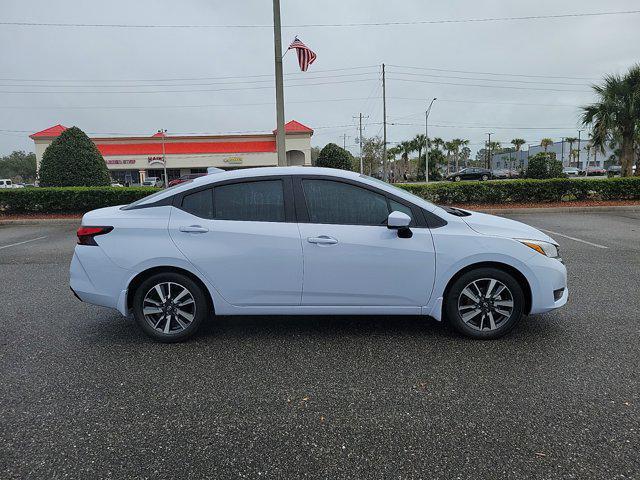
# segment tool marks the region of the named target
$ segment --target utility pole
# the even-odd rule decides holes
[[[162,144],[162,159],[163,163],[164,179],[164,188],[168,188],[168,180],[166,164],[165,147],[165,135],[167,131],[166,129],[161,129],[157,132],[161,134]]]
[[[581,145],[581,134],[582,130],[578,130],[578,157],[577,161],[578,165],[580,165],[580,161]],[[587,176],[588,170],[587,166],[586,168],[585,166],[585,176]]]
[[[428,120],[429,114],[433,104],[437,99],[435,96],[431,101],[425,113],[425,180],[427,184],[429,180],[429,147],[428,126]],[[417,160],[420,161],[420,159]]]
[[[346,139],[349,138],[351,138],[346,135],[346,133],[342,135],[343,137],[343,149],[347,150],[346,149]]]
[[[277,148],[278,166],[287,166],[286,155],[284,121],[285,117],[284,110],[283,70],[281,34],[280,0],[273,0],[274,39],[275,80],[276,94],[276,113],[277,125],[276,142]]]
[[[364,175],[363,161],[363,157],[362,146],[363,142],[362,127],[362,122],[363,118],[370,118],[367,116],[363,117],[363,113],[360,113],[358,119],[359,117],[359,135],[360,157],[360,173]]]
[[[387,148],[386,107],[386,84],[385,69],[385,65],[383,62],[382,67],[382,83],[383,105],[383,181],[388,181],[388,169]]]
[[[490,169],[491,154],[491,137],[492,133],[487,133],[488,137],[487,150],[487,163],[486,168],[489,169]]]

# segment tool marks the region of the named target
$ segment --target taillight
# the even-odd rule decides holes
[[[113,226],[82,226],[77,230],[78,244],[81,245],[91,245],[96,246],[97,244],[94,238],[95,236],[100,235],[107,234],[113,230]]]

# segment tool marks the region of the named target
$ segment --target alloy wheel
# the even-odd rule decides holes
[[[473,281],[466,285],[458,297],[458,311],[463,322],[471,328],[481,331],[498,329],[510,319],[514,310],[514,301],[513,294],[505,284],[494,278],[481,278]]]
[[[196,313],[196,304],[193,295],[187,288],[180,284],[173,282],[164,282],[156,284],[146,294],[143,301],[143,314],[146,322],[154,329],[166,335],[174,335],[182,332],[188,328],[194,320]]]

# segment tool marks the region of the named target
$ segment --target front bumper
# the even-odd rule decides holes
[[[567,272],[565,265],[559,260],[549,258],[539,254],[532,258],[528,265],[534,277],[529,279],[531,290],[531,314],[538,314],[547,312],[561,307],[566,304],[568,299]],[[562,289],[563,291],[558,299],[556,292]]]

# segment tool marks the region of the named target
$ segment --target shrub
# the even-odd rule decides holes
[[[559,202],[565,200],[581,200],[592,198],[611,200],[640,199],[640,178],[626,177],[609,179],[569,179],[565,178],[543,179],[522,179],[479,182],[468,182],[397,185],[433,203],[447,204],[482,203],[528,203]]]
[[[68,128],[48,146],[43,155],[39,172],[40,185],[46,187],[83,186],[108,186],[110,182],[110,177],[105,161],[95,145],[83,131],[76,127]]]
[[[536,179],[559,178],[563,177],[562,170],[562,163],[557,160],[554,152],[547,152],[549,153],[540,152],[529,159],[526,174],[526,178]]]
[[[110,206],[127,204],[154,193],[158,189],[147,187],[128,188],[124,187],[65,187],[61,188],[34,188],[12,189],[0,189],[0,213],[10,214],[35,213],[83,213],[95,209]]]
[[[478,182],[467,181],[451,183],[409,184],[397,185],[433,203],[446,204],[521,203],[533,203],[556,202],[564,200],[582,200],[592,198],[604,200],[640,200],[640,177],[623,177],[607,179],[524,179]],[[131,203],[158,190],[148,187],[65,187],[63,188],[44,188],[0,189],[0,214],[63,213],[81,213],[98,208]]]
[[[352,166],[352,155],[346,150],[333,143],[329,143],[321,150],[316,162],[316,166],[320,167],[341,169],[346,170],[351,170]]]

